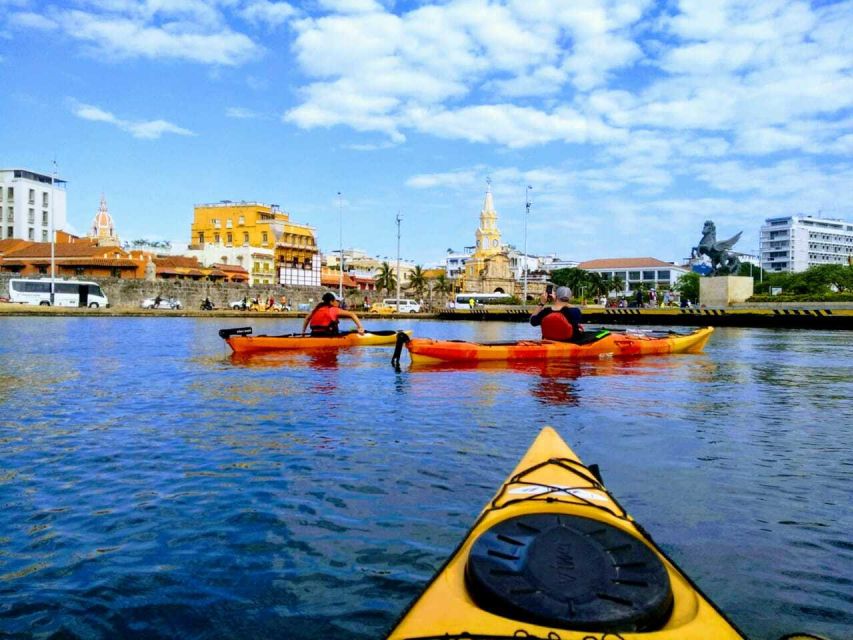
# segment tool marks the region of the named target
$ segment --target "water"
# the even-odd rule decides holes
[[[463,369],[410,369],[406,355],[401,373],[389,367],[390,350],[379,348],[232,361],[216,329],[241,323],[226,319],[130,318],[4,318],[0,328],[0,637],[126,638],[380,638],[452,550],[543,425],[552,424],[587,463],[599,462],[608,487],[691,577],[749,636],[766,640],[797,629],[849,638],[853,613],[853,519],[850,508],[853,485],[853,342],[849,333],[725,329],[715,332],[704,354],[583,364]],[[527,325],[385,320],[368,322],[374,329],[407,328],[432,337],[503,339],[532,335]],[[298,320],[252,320],[258,333],[293,331]]]

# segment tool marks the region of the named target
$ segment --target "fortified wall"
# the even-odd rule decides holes
[[[173,297],[180,300],[185,310],[198,309],[203,299],[208,296],[217,308],[227,307],[230,302],[240,300],[247,296],[250,301],[256,296],[264,303],[271,294],[279,301],[282,295],[286,296],[289,304],[294,311],[301,304],[315,305],[325,291],[337,292],[337,288],[329,288],[298,286],[288,286],[284,287],[269,285],[250,287],[244,284],[186,280],[164,280],[148,281],[139,279],[97,278],[84,277],[84,280],[98,282],[106,294],[112,308],[138,308],[143,299],[152,298],[159,295],[164,299]],[[378,292],[355,291],[346,293],[347,305],[351,308],[361,309],[366,294],[372,302],[380,296]],[[9,296],[8,281],[15,276],[11,274],[0,274],[0,296]]]

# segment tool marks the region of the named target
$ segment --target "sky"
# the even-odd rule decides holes
[[[66,178],[70,230],[85,234],[104,193],[121,240],[146,239],[188,243],[194,205],[228,199],[276,203],[295,220],[314,226],[321,251],[355,247],[381,257],[396,258],[399,213],[401,257],[427,266],[441,262],[448,250],[472,245],[489,179],[503,241],[535,253],[569,260],[648,256],[680,262],[700,240],[704,220],[714,220],[719,240],[744,231],[734,250],[755,254],[764,219],[801,213],[853,220],[853,2],[701,0],[644,1],[590,0],[445,1],[321,0],[300,3],[265,0],[0,0],[0,168],[25,168]]]

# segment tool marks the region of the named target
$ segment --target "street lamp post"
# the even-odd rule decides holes
[[[337,192],[339,213],[339,249],[340,253],[339,270],[339,292],[338,296],[342,301],[343,297],[343,278],[344,264],[343,239],[342,210],[342,196],[340,191]]]
[[[401,227],[401,217],[399,211],[396,216],[397,232],[397,243],[396,280],[396,310],[399,314],[401,278],[400,277],[400,239],[401,235],[400,231]]]
[[[523,304],[527,306],[528,284],[528,269],[527,246],[527,221],[530,211],[531,204],[529,195],[532,188],[529,184],[526,188],[526,207],[524,225],[523,273]]]
[[[51,275],[50,298],[50,305],[54,307],[55,301],[55,228],[54,211],[55,189],[57,178],[57,166],[55,158],[53,164],[53,175],[51,183],[50,196],[50,228],[51,258]]]

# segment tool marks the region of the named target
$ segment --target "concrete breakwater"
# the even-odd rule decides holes
[[[627,325],[698,326],[832,329],[853,330],[853,303],[823,303],[776,304],[746,304],[723,308],[642,308],[614,309],[597,306],[582,307],[584,324]],[[523,307],[507,307],[499,309],[448,310],[437,314],[441,320],[509,321],[527,322],[531,310]]]

